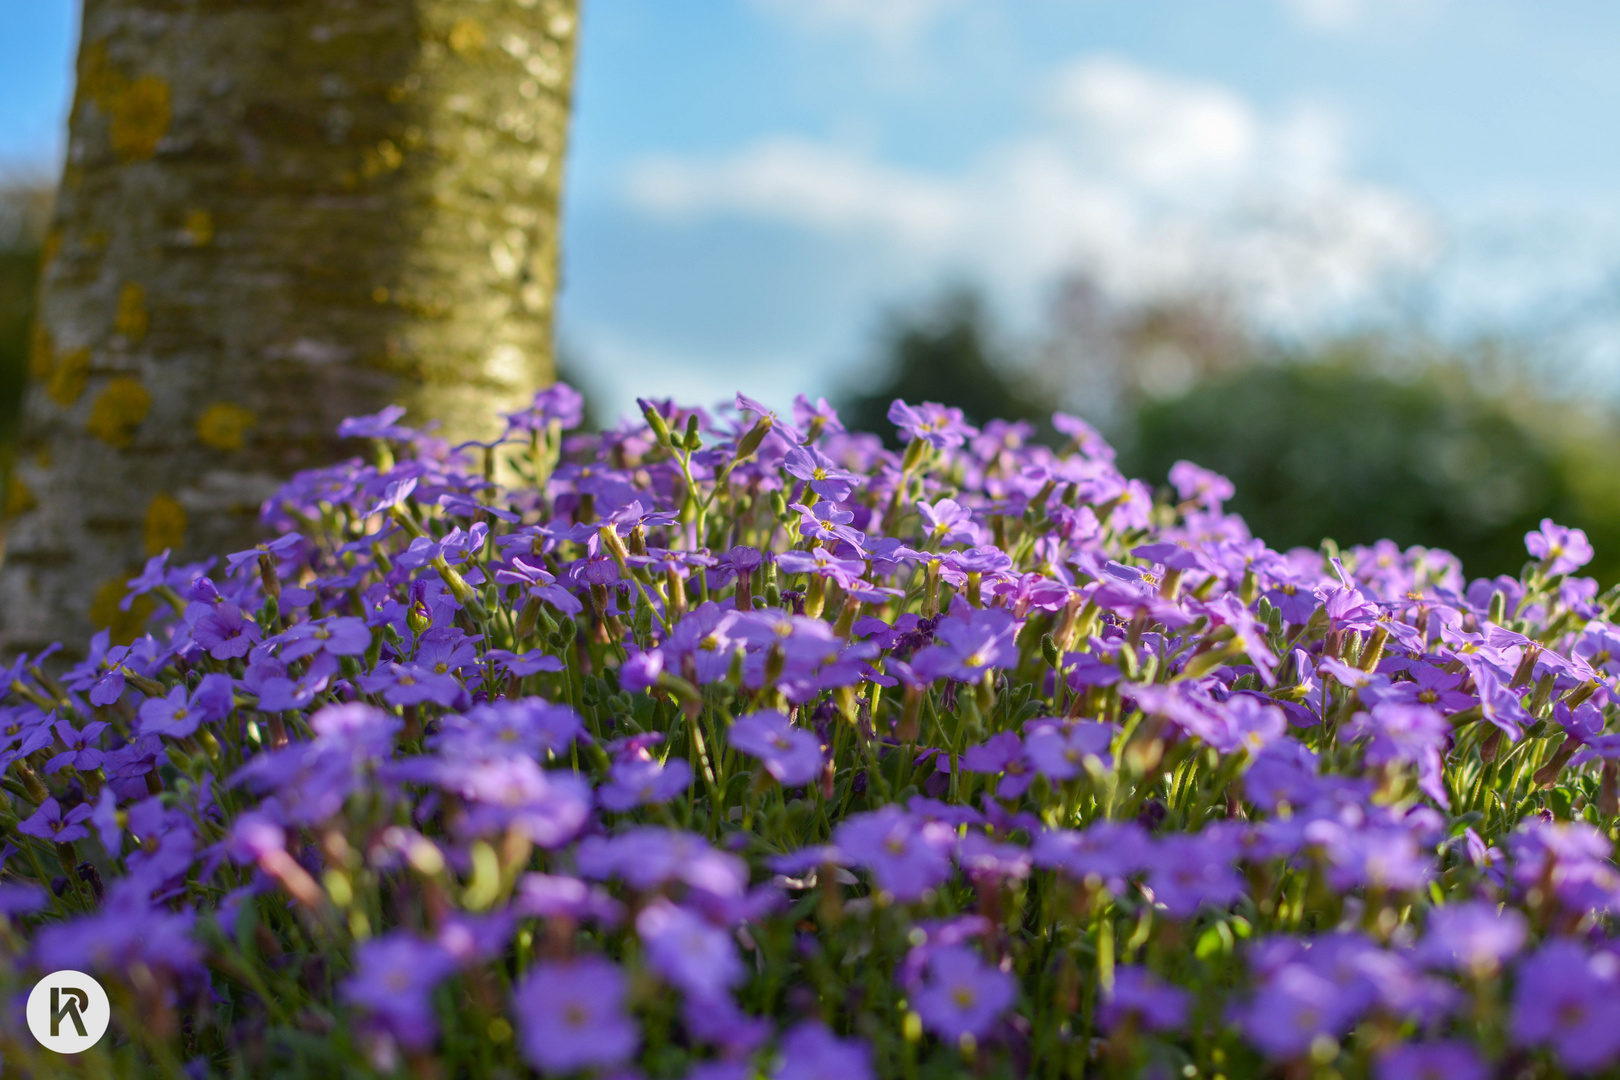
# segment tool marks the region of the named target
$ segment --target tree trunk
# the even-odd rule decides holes
[[[577,26],[577,0],[85,0],[68,154],[45,258],[5,565],[0,570],[0,647],[31,650],[56,639],[81,648],[92,626],[117,623],[124,582],[148,555],[170,548],[184,558],[252,546],[260,503],[288,473],[345,455],[333,431],[341,418],[402,402],[417,419],[439,417],[454,438],[495,430],[497,409],[514,407],[552,376],[551,311],[558,266],[558,211]]]

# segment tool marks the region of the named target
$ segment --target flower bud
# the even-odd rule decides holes
[[[601,525],[598,530],[602,545],[612,556],[622,571],[627,571],[626,561],[629,554],[622,538],[618,535],[616,526],[609,522]]]
[[[639,402],[643,408],[643,415],[661,445],[668,447],[672,447],[672,436],[667,424],[660,412],[651,404],[643,400]]]
[[[766,436],[773,427],[769,418],[762,418],[743,436],[738,445],[735,456],[736,460],[740,461],[747,458],[756,452]]]

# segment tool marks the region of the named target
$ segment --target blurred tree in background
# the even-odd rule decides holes
[[[0,509],[10,505],[9,468],[20,418],[21,397],[26,383],[29,335],[35,301],[41,244],[49,219],[51,191],[46,182],[20,179],[0,183]]]
[[[1517,572],[1527,557],[1522,537],[1545,516],[1587,530],[1599,554],[1590,570],[1606,585],[1620,579],[1620,428],[1608,412],[1538,395],[1513,353],[1486,345],[1447,348],[1410,329],[1384,330],[1283,348],[1244,325],[1233,304],[1216,294],[1129,304],[1113,300],[1083,277],[1059,289],[1047,340],[1030,364],[994,333],[986,304],[968,290],[954,289],[933,306],[893,317],[883,331],[882,384],[846,399],[843,414],[849,426],[890,434],[884,413],[893,397],[954,404],[976,423],[997,415],[1043,422],[1058,407],[1086,414],[1117,443],[1126,472],[1162,484],[1172,463],[1184,458],[1228,475],[1238,488],[1231,505],[1272,547],[1315,546],[1328,537],[1345,546],[1382,539],[1451,549],[1473,577]]]
[[[1470,576],[1517,572],[1527,558],[1522,537],[1544,517],[1586,529],[1599,555],[1591,570],[1606,583],[1620,578],[1620,480],[1604,462],[1620,454],[1620,438],[1602,417],[1538,398],[1529,390],[1489,393],[1462,361],[1416,362],[1406,376],[1391,375],[1369,359],[1385,342],[1363,339],[1331,344],[1305,354],[1261,363],[1203,382],[1172,398],[1142,402],[1121,463],[1136,475],[1161,480],[1175,461],[1184,457],[1229,476],[1238,490],[1229,506],[1274,547],[1314,546],[1325,536],[1347,545],[1389,536],[1400,543],[1442,547],[1460,556]]]
[[[994,418],[1028,420],[1040,427],[1048,427],[1052,408],[1038,388],[1012,369],[1008,355],[1012,351],[999,342],[985,301],[974,291],[956,287],[931,304],[914,310],[890,313],[880,334],[874,368],[882,374],[878,385],[848,393],[839,403],[840,417],[849,429],[877,433],[893,443],[895,428],[886,417],[893,399],[942,402],[961,408],[969,421],[977,425]]]

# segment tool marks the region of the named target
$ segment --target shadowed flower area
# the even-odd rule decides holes
[[[107,1075],[589,1075],[721,1080],[862,1080],[882,1076],[1193,1076],[1550,1077],[1620,1066],[1620,870],[1613,859],[1620,808],[1620,594],[1580,575],[1599,552],[1583,531],[1547,518],[1527,524],[1520,575],[1469,578],[1451,553],[1394,546],[1274,550],[1228,509],[1243,487],[1191,461],[1173,462],[1161,494],[1118,470],[1111,448],[1084,421],[1058,413],[1050,448],[932,402],[890,402],[895,451],[803,397],[784,415],[744,397],[711,411],[648,400],[641,420],[582,435],[578,395],[554,386],[491,442],[452,446],[386,412],[346,423],[373,455],[295,476],[263,509],[267,541],[212,564],[153,559],[127,586],[157,609],[131,644],[100,634],[79,664],[23,655],[0,673],[0,993],[20,996],[43,970],[88,970],[109,987],[113,1034],[95,1052]],[[28,1075],[59,1076],[12,1012],[0,1012],[0,1055]]]

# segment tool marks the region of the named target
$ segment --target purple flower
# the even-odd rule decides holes
[[[516,653],[502,649],[489,649],[484,654],[485,659],[496,662],[510,677],[522,678],[543,672],[561,672],[567,667],[559,657],[537,650],[525,653]]]
[[[361,944],[357,950],[355,971],[341,985],[340,995],[344,1001],[363,1010],[406,1047],[420,1050],[430,1046],[438,1034],[431,996],[435,987],[455,970],[454,960],[438,944],[424,941],[404,931],[397,931]]]
[[[1078,882],[1095,875],[1104,879],[1117,878],[1134,873],[1150,864],[1151,858],[1148,838],[1142,827],[1133,822],[1098,821],[1082,831],[1059,829],[1043,829],[1035,835],[1031,856],[1037,865],[1062,871]]]
[[[637,932],[647,950],[648,962],[658,974],[690,996],[705,999],[714,999],[724,994],[744,977],[745,972],[730,936],[688,909],[660,900],[644,908],[635,921]]]
[[[641,652],[632,652],[628,659],[621,664],[618,673],[621,688],[630,693],[636,693],[645,691],[656,685],[664,667],[664,656],[660,650],[653,649]]]
[[[556,422],[561,430],[571,430],[583,423],[584,399],[579,392],[565,383],[557,382],[536,393],[531,406],[526,409],[504,415],[508,422],[508,431],[545,431],[551,422]]]
[[[872,1080],[871,1051],[862,1041],[839,1039],[819,1022],[807,1021],[796,1026],[781,1040],[781,1059],[771,1074],[772,1080]]]
[[[528,757],[505,757],[486,761],[435,762],[431,759],[414,759],[424,763],[420,775],[461,796],[467,803],[463,814],[455,819],[456,831],[465,837],[490,836],[513,828],[542,848],[556,848],[571,841],[590,818],[591,792],[584,778],[565,770],[544,771]],[[410,758],[396,766],[403,775],[410,776],[414,762]]]
[[[1036,775],[1026,759],[1024,743],[1015,732],[1001,732],[991,737],[985,743],[967,748],[960,756],[960,765],[964,771],[995,774],[1003,774],[996,790],[997,798],[1016,799],[1026,791]]]
[[[1613,1061],[1620,1049],[1620,983],[1617,979],[1616,956],[1602,952],[1589,957],[1580,944],[1567,939],[1554,939],[1520,965],[1511,1009],[1510,1030],[1515,1043],[1524,1047],[1550,1043],[1563,1066],[1578,1071],[1593,1071]]]
[[[954,1042],[965,1036],[982,1038],[996,1019],[1014,1003],[1017,997],[1017,984],[1012,975],[984,963],[974,950],[961,944],[937,948],[929,956],[925,985],[914,995],[913,1003],[925,1026],[937,1035]]]
[[[204,676],[194,692],[188,693],[184,684],[176,684],[164,698],[152,698],[143,703],[139,712],[140,731],[144,735],[164,735],[178,739],[193,735],[201,724],[215,722],[228,715],[233,707],[232,684],[229,676],[216,673]]]
[[[389,481],[381,498],[368,509],[365,516],[375,515],[402,505],[415,490],[418,484],[418,478],[412,476]]]
[[[1434,910],[1419,954],[1431,963],[1484,977],[1494,973],[1501,963],[1517,954],[1526,941],[1528,930],[1527,920],[1523,914],[1511,908],[1499,910],[1496,905],[1480,901],[1471,901],[1459,904],[1442,906]]]
[[[782,713],[774,711],[760,711],[738,718],[729,728],[728,741],[731,748],[762,760],[768,773],[786,788],[808,784],[821,774],[824,761],[819,738],[813,733],[793,726]]]
[[[605,809],[621,812],[640,806],[664,803],[684,792],[691,784],[693,777],[691,766],[683,758],[672,758],[662,762],[648,758],[631,758],[615,762],[610,768],[609,782],[598,790],[598,800]]]
[[[137,962],[155,971],[195,974],[201,970],[202,947],[191,936],[196,914],[188,908],[177,913],[151,906],[148,897],[132,882],[124,881],[110,886],[105,904],[94,914],[40,928],[34,944],[33,962],[45,971],[68,969],[90,972],[109,972],[124,976]]]
[[[813,405],[805,395],[801,393],[795,396],[792,410],[795,424],[806,432],[807,441],[812,441],[821,434],[835,435],[844,434],[846,429],[839,419],[837,413],[829,404],[825,398],[818,398]]]
[[[791,574],[805,573],[833,580],[846,590],[854,585],[866,572],[865,563],[857,559],[844,559],[836,557],[824,547],[817,547],[809,551],[788,551],[777,557],[777,564],[783,572]]]
[[[55,797],[47,797],[35,813],[16,826],[19,832],[53,843],[67,843],[90,836],[89,830],[82,823],[91,816],[93,809],[88,803],[79,803],[63,815],[60,805]]]
[[[1543,518],[1539,529],[1528,533],[1525,538],[1526,547],[1530,554],[1541,560],[1550,574],[1569,574],[1590,562],[1595,552],[1583,530],[1557,525],[1549,518]]]
[[[831,503],[842,503],[858,487],[859,479],[853,474],[841,468],[814,447],[800,446],[789,450],[783,459],[782,467],[790,475],[806,482],[809,489]]]
[[[108,785],[103,787],[92,811],[90,821],[105,852],[112,856],[117,856],[121,850],[123,830],[119,822],[117,809],[118,797],[112,786]]]
[[[258,709],[263,712],[300,711],[308,708],[322,692],[326,690],[332,678],[339,670],[338,661],[331,655],[322,653],[317,655],[302,675],[295,680],[282,675],[268,675],[259,680],[258,687]]]
[[[791,503],[791,508],[800,514],[799,524],[801,536],[806,540],[834,547],[840,541],[848,544],[859,552],[863,551],[866,539],[864,534],[850,527],[854,517],[853,513],[839,509],[834,503],[823,501],[810,508],[801,503]]]
[[[628,985],[618,967],[598,957],[583,957],[568,963],[541,962],[519,982],[512,1001],[524,1057],[532,1066],[548,1074],[567,1073],[582,1069],[620,1065],[633,1055],[639,1043],[639,1029],[623,1009]]]
[[[748,866],[735,856],[714,850],[700,837],[675,830],[644,826],[610,837],[589,836],[580,843],[575,858],[582,876],[600,879],[619,876],[635,889],[650,890],[671,881],[682,881],[692,887],[717,896],[741,896],[748,883]]]
[[[1243,881],[1232,866],[1233,852],[1229,843],[1215,836],[1172,835],[1161,838],[1153,847],[1148,881],[1156,901],[1163,903],[1172,917],[1185,918],[1195,913],[1205,903],[1223,907],[1235,902],[1244,892]]]
[[[1028,725],[1031,731],[1024,743],[1027,759],[1035,770],[1053,780],[1062,781],[1078,777],[1084,770],[1084,759],[1089,756],[1096,756],[1105,768],[1110,767],[1112,759],[1109,750],[1115,731],[1114,725],[1092,722],[1064,722],[1056,720],[1037,720]]]
[[[194,640],[217,660],[235,659],[246,655],[260,639],[259,627],[234,604],[227,601],[215,605],[195,623],[192,633]]]
[[[1167,476],[1183,501],[1196,501],[1211,511],[1219,512],[1222,503],[1232,498],[1236,488],[1228,478],[1184,460],[1174,463]]]
[[[55,755],[46,764],[46,773],[56,773],[66,766],[81,771],[89,771],[100,767],[103,759],[103,752],[92,745],[109,726],[105,722],[95,721],[86,724],[82,730],[75,730],[67,720],[59,720],[53,727],[65,750]]]
[[[438,732],[429,737],[429,745],[443,757],[471,761],[483,760],[493,756],[523,755],[539,759],[566,751],[571,743],[584,736],[583,721],[570,706],[550,704],[541,697],[506,699],[475,706],[464,715],[443,717]]]
[[[396,424],[406,414],[405,406],[391,405],[374,414],[347,418],[340,423],[337,430],[339,437],[345,438],[407,439],[412,432]]]
[[[1289,963],[1271,975],[1239,1015],[1244,1032],[1253,1043],[1272,1059],[1287,1059],[1303,1055],[1318,1036],[1340,1036],[1365,1007],[1365,1002],[1348,993],[1333,979],[1301,963]]]
[[[977,429],[966,423],[961,409],[926,402],[914,407],[897,398],[890,406],[887,416],[890,422],[896,425],[909,440],[925,440],[938,451],[963,445],[968,437],[977,434]]]
[[[501,956],[515,929],[515,914],[510,911],[498,911],[481,915],[454,913],[445,918],[438,928],[436,943],[455,963],[462,965],[492,962]]]
[[[335,617],[297,624],[280,637],[283,643],[278,655],[280,659],[287,662],[323,651],[333,656],[356,656],[364,654],[372,642],[372,633],[363,619],[355,617]]]
[[[576,878],[529,872],[522,878],[511,907],[520,915],[550,919],[564,918],[577,922],[589,920],[615,927],[623,916],[623,905],[601,888],[590,886]]]
[[[1420,789],[1443,807],[1449,807],[1449,797],[1445,788],[1441,759],[1441,750],[1450,734],[1450,724],[1435,710],[1427,705],[1375,704],[1370,713],[1357,714],[1349,728],[1351,734],[1368,736],[1365,760],[1375,766],[1396,761],[1417,765]]]
[[[974,525],[971,511],[949,498],[942,498],[933,503],[919,501],[915,504],[927,533],[926,539],[944,543],[966,542],[977,543],[981,535],[979,528]]]
[[[29,883],[0,883],[0,918],[7,918],[17,915],[30,914],[41,910],[47,905],[47,893],[42,887]]]
[[[1401,1044],[1384,1053],[1377,1059],[1376,1080],[1486,1080],[1490,1072],[1473,1048],[1464,1043],[1452,1041]]]
[[[527,595],[542,599],[567,615],[576,615],[583,611],[583,603],[564,587],[557,585],[555,576],[539,565],[532,565],[521,557],[515,557],[507,567],[495,571],[496,584],[514,584],[527,586]]]
[[[1107,993],[1099,1017],[1102,1027],[1112,1030],[1129,1017],[1134,1017],[1141,1028],[1150,1031],[1175,1031],[1184,1026],[1189,1005],[1189,996],[1186,991],[1164,983],[1147,970],[1132,966],[1115,967],[1113,989]]]
[[[920,676],[930,679],[947,677],[964,682],[977,682],[990,668],[1012,666],[1020,659],[1015,640],[1022,625],[1004,608],[970,609],[964,618],[952,617],[941,620],[935,632],[937,644],[920,651],[913,657],[912,666]]]
[[[855,863],[870,871],[877,885],[901,901],[918,900],[926,892],[944,883],[950,872],[950,851],[954,847],[955,830],[941,822],[920,820],[898,806],[888,805],[878,810],[849,817],[835,830],[834,840],[839,849]]]
[[[383,662],[368,675],[361,675],[358,680],[361,689],[366,693],[382,695],[384,701],[394,706],[415,705],[430,701],[446,707],[453,705],[464,692],[462,685],[454,675],[435,672],[419,665]]]
[[[278,559],[289,558],[303,542],[303,537],[297,533],[288,533],[272,541],[262,541],[253,548],[227,555],[227,575],[233,575],[245,564],[250,566],[256,563],[260,555],[268,555]]]

